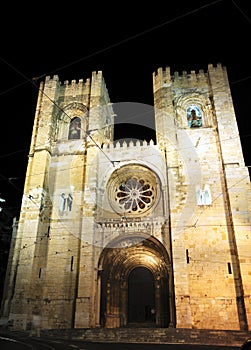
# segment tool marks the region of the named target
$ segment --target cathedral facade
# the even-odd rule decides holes
[[[215,66],[209,64],[206,72],[202,70],[171,74],[169,66],[153,73],[153,86],[155,129],[156,141],[126,140],[114,140],[115,115],[102,72],[93,72],[90,79],[61,83],[58,76],[48,77],[40,84],[20,215],[17,230],[13,234],[2,307],[2,316],[14,321],[14,329],[27,329],[34,312],[39,312],[43,329],[68,328],[110,328],[143,326],[210,329],[251,330],[251,223],[250,210],[251,200],[249,171],[245,165],[226,68],[219,64]]]

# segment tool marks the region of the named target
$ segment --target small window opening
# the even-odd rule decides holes
[[[49,224],[47,231],[47,237],[50,237],[50,226]]]
[[[227,263],[228,267],[228,273],[231,274],[232,274],[232,272],[231,263],[229,262]]]
[[[189,253],[187,248],[186,250],[186,259],[188,265],[189,263]]]
[[[71,260],[71,271],[73,271],[74,267],[74,258],[72,255]]]

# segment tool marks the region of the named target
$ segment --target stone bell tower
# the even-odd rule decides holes
[[[104,140],[113,140],[113,113],[105,83],[101,72],[93,72],[91,79],[60,83],[58,76],[48,77],[40,85],[30,149],[22,204],[17,233],[13,250],[13,259],[10,272],[6,279],[8,286],[3,305],[3,315],[15,320],[15,328],[25,328],[31,319],[31,315],[34,309],[43,311],[43,322],[45,326],[60,324],[70,328],[74,325],[76,292],[78,288],[79,268],[81,244],[81,231],[83,214],[87,219],[92,213],[93,204],[89,204],[90,188],[95,185],[87,182],[91,172],[95,172],[95,153]],[[88,190],[83,195],[86,185]]]
[[[175,287],[177,323],[181,325],[188,325],[190,322],[200,328],[213,327],[214,323],[220,328],[226,328],[226,319],[230,329],[246,329],[251,326],[250,301],[249,291],[251,286],[250,271],[250,211],[250,180],[248,170],[244,162],[238,129],[229,86],[226,68],[219,64],[215,67],[209,63],[207,71],[175,73],[171,75],[169,66],[165,69],[160,68],[153,76],[155,116],[157,144],[162,147],[166,155],[169,183],[170,205],[170,220],[173,250],[174,281]]]

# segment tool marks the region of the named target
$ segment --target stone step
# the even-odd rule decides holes
[[[94,342],[101,342],[150,343],[175,343],[192,344],[215,345],[226,345],[239,347],[247,338],[251,337],[251,331],[209,330],[182,329],[172,328],[152,328],[148,327],[140,328],[127,328],[106,329],[104,328],[78,329],[64,330],[63,329],[51,330],[43,330],[41,334],[50,337],[73,339]]]

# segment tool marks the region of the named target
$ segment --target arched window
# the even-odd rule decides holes
[[[76,117],[71,120],[69,127],[68,139],[80,139],[81,131],[81,121],[79,117]]]
[[[199,107],[195,105],[191,105],[187,110],[187,114],[188,126],[189,128],[193,128],[202,127],[202,118],[201,111]]]

